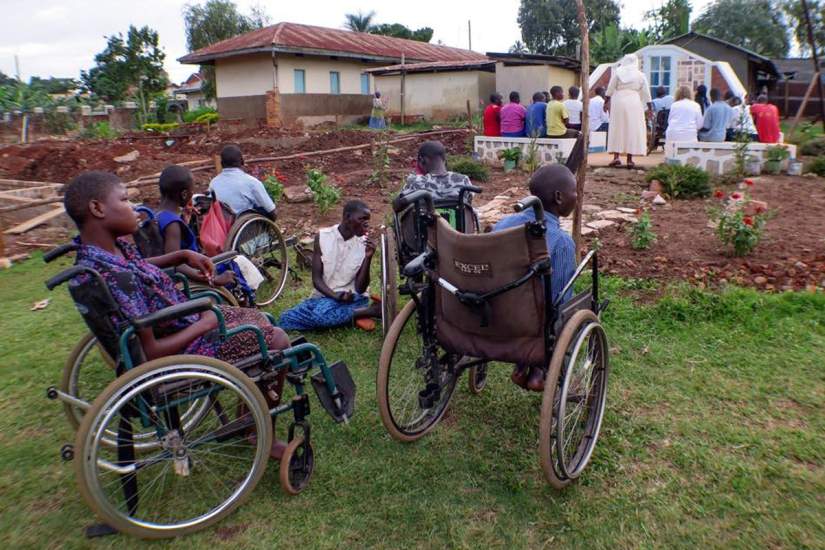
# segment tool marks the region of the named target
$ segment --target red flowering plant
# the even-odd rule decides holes
[[[711,221],[715,224],[717,236],[725,246],[730,248],[735,256],[746,256],[757,246],[761,238],[765,224],[770,217],[766,204],[760,201],[756,201],[751,198],[748,190],[752,188],[754,184],[752,180],[745,180],[741,186],[742,190],[733,192],[729,195],[720,190],[714,191],[714,197],[719,201],[719,205],[711,208],[709,214]]]

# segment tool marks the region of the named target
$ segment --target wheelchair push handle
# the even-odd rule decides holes
[[[395,198],[392,203],[392,206],[395,213],[399,213],[408,207],[410,205],[422,201],[426,203],[428,211],[432,212],[434,209],[434,204],[432,196],[427,190],[418,190],[406,195],[402,195]]]
[[[535,216],[536,222],[541,222],[544,218],[544,211],[542,203],[538,197],[531,195],[517,202],[513,209],[517,212],[521,212],[529,208],[532,208]]]
[[[62,256],[71,252],[77,251],[80,247],[77,243],[68,243],[59,246],[53,249],[48,251],[43,255],[43,259],[45,263],[49,263]]]

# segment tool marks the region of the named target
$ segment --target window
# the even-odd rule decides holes
[[[365,73],[361,73],[361,94],[368,95],[370,94],[370,87],[369,74]]]
[[[294,69],[294,93],[306,93],[305,82],[305,70],[301,69]]]
[[[662,86],[666,89],[666,93],[670,94],[671,82],[671,56],[652,56],[650,59],[649,83],[651,88],[651,97],[656,97],[656,88]]]
[[[340,73],[336,71],[330,71],[330,94],[340,94]]]

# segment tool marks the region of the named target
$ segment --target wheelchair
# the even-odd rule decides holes
[[[647,122],[647,127],[648,133],[647,138],[648,150],[648,154],[654,151],[660,146],[664,146],[666,138],[666,132],[668,124],[670,109],[663,109],[654,115],[654,117]]]
[[[126,318],[99,273],[84,266],[72,266],[46,281],[49,291],[66,282],[75,304],[98,344],[110,359],[114,378],[90,403],[51,386],[46,395],[84,411],[73,445],[64,445],[60,455],[66,460],[74,460],[78,486],[83,499],[104,523],[91,531],[100,534],[116,531],[148,539],[181,536],[206,528],[227,516],[247,499],[264,473],[270,455],[276,416],[291,412],[287,446],[280,461],[279,478],[282,488],[292,496],[307,488],[316,463],[310,437],[309,398],[305,390],[307,376],[323,408],[337,422],[347,422],[354,412],[356,388],[344,362],[328,365],[319,348],[301,338],[292,341],[288,349],[271,352],[259,327],[245,324],[227,330],[221,312],[208,296],[168,307],[141,318]],[[259,353],[232,364],[205,356],[175,355],[147,361],[135,331],[210,310],[218,317],[218,338],[225,339],[247,330],[257,337]],[[282,403],[284,381],[294,387],[295,396],[287,403]]]
[[[384,227],[381,236],[381,278],[382,330],[385,337],[398,312],[398,302],[399,290],[403,294],[407,293],[407,287],[399,289],[398,282],[400,273],[398,265],[404,265],[426,250],[427,238],[426,212],[422,211],[420,202],[406,202],[397,198],[393,203],[393,223],[388,227]],[[480,187],[469,185],[460,186],[457,198],[446,200],[434,200],[433,205],[438,215],[443,218],[458,231],[464,233],[479,233],[480,224],[476,213],[467,198],[472,194],[482,193]],[[480,393],[486,385],[487,363],[480,363],[469,368],[468,382],[470,391],[475,394]]]
[[[234,250],[251,260],[265,279],[256,290],[255,306],[261,307],[273,303],[282,293],[286,284],[289,269],[287,245],[286,240],[274,221],[256,211],[248,211],[236,214],[226,205],[221,203],[224,215],[232,223],[224,244],[224,250]],[[200,217],[208,212],[215,198],[213,194],[197,194],[192,197],[197,216],[193,216],[191,226],[196,236],[199,235]]]
[[[609,367],[607,338],[599,317],[609,302],[598,303],[598,261],[596,251],[591,251],[580,264],[554,304],[551,299],[550,261],[546,245],[543,209],[538,198],[530,196],[515,205],[518,212],[532,207],[536,221],[498,232],[479,234],[461,234],[435,213],[431,196],[423,190],[398,200],[397,209],[415,204],[425,213],[422,217],[428,236],[428,248],[403,267],[407,293],[411,297],[390,328],[381,350],[377,380],[377,399],[382,423],[393,438],[406,443],[420,439],[437,425],[448,408],[459,375],[475,363],[493,361],[547,367],[540,417],[540,462],[547,481],[556,489],[562,489],[579,477],[591,458],[598,437],[604,412]],[[592,276],[590,288],[562,304],[561,299],[590,264]]]

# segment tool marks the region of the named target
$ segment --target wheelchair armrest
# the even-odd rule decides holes
[[[404,276],[410,278],[416,277],[425,271],[426,263],[431,259],[431,252],[423,252],[404,266],[403,271]]]
[[[131,321],[132,325],[137,329],[144,329],[166,321],[191,315],[212,309],[212,301],[208,298],[204,297],[167,307],[148,315]]]
[[[53,249],[48,251],[43,255],[43,259],[45,263],[49,263],[62,256],[66,254],[71,252],[76,251],[80,248],[80,245],[76,243],[68,243],[59,246]]]
[[[228,262],[232,260],[239,255],[237,251],[227,251],[210,258],[213,264],[217,266],[217,265],[222,264]]]
[[[86,273],[94,277],[100,278],[100,274],[96,271],[90,268],[78,265],[69,268],[59,273],[46,281],[46,288],[51,291],[56,287],[84,273]],[[105,283],[103,285],[105,288]]]
[[[432,195],[427,190],[418,190],[406,195],[400,195],[392,201],[392,206],[395,213],[399,213],[410,205],[423,200],[426,204],[429,212],[433,212],[434,208]]]

